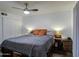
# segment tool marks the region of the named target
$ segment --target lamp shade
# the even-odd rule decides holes
[[[55,37],[57,38],[61,38],[62,35],[60,31],[55,31]]]

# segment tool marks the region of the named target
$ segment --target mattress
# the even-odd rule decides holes
[[[13,51],[17,51],[18,52],[29,56],[30,57],[46,57],[47,55],[48,50],[52,44],[53,43],[53,39],[52,36],[48,35],[42,36],[28,35],[22,35],[24,36],[14,37],[16,38],[11,38],[4,40],[2,44],[1,43],[1,47],[3,47],[9,49]]]

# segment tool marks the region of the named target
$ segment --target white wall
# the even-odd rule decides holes
[[[1,31],[2,33],[1,26],[1,22],[2,24],[1,19],[0,20],[0,45],[5,39],[9,38],[14,37],[21,35],[22,23],[22,17],[20,16],[7,13],[8,15],[7,16],[3,16],[3,39],[1,37]],[[1,16],[0,19],[1,17],[2,18]]]
[[[5,16],[4,19],[4,39],[11,37],[14,37],[22,33],[21,32],[22,19],[21,17],[16,15],[8,14],[8,16]]]
[[[32,16],[28,15],[30,16],[25,16],[23,20],[23,27],[22,31],[24,34],[28,31],[27,30],[26,28],[30,27],[35,28],[39,28],[43,27],[48,29],[49,30],[53,29],[52,30],[54,29],[52,28],[59,27],[63,28],[62,32],[63,34],[63,36],[68,37],[72,37],[72,33],[73,23],[72,24],[73,20],[73,16],[72,9],[71,11],[67,11],[57,12],[49,14],[38,15]]]
[[[2,41],[2,17],[0,15],[0,44]]]

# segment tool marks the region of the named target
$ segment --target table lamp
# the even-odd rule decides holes
[[[55,35],[54,33],[55,37],[56,38],[61,38],[62,36],[61,32],[59,31],[55,31]]]

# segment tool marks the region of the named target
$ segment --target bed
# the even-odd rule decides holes
[[[47,57],[47,55],[48,51],[53,43],[53,37],[51,35],[47,35],[45,32],[45,30],[42,31],[44,35],[43,36],[40,32],[41,35],[37,35],[36,31],[37,32],[39,31],[35,30],[30,33],[34,33],[32,34],[30,34],[17,37],[13,38],[11,38],[4,40],[2,44],[1,43],[2,52],[4,52],[4,49],[3,48],[7,49],[11,51],[15,51],[23,54],[24,55],[26,55],[30,57]],[[46,30],[46,32],[47,32],[47,31]]]

